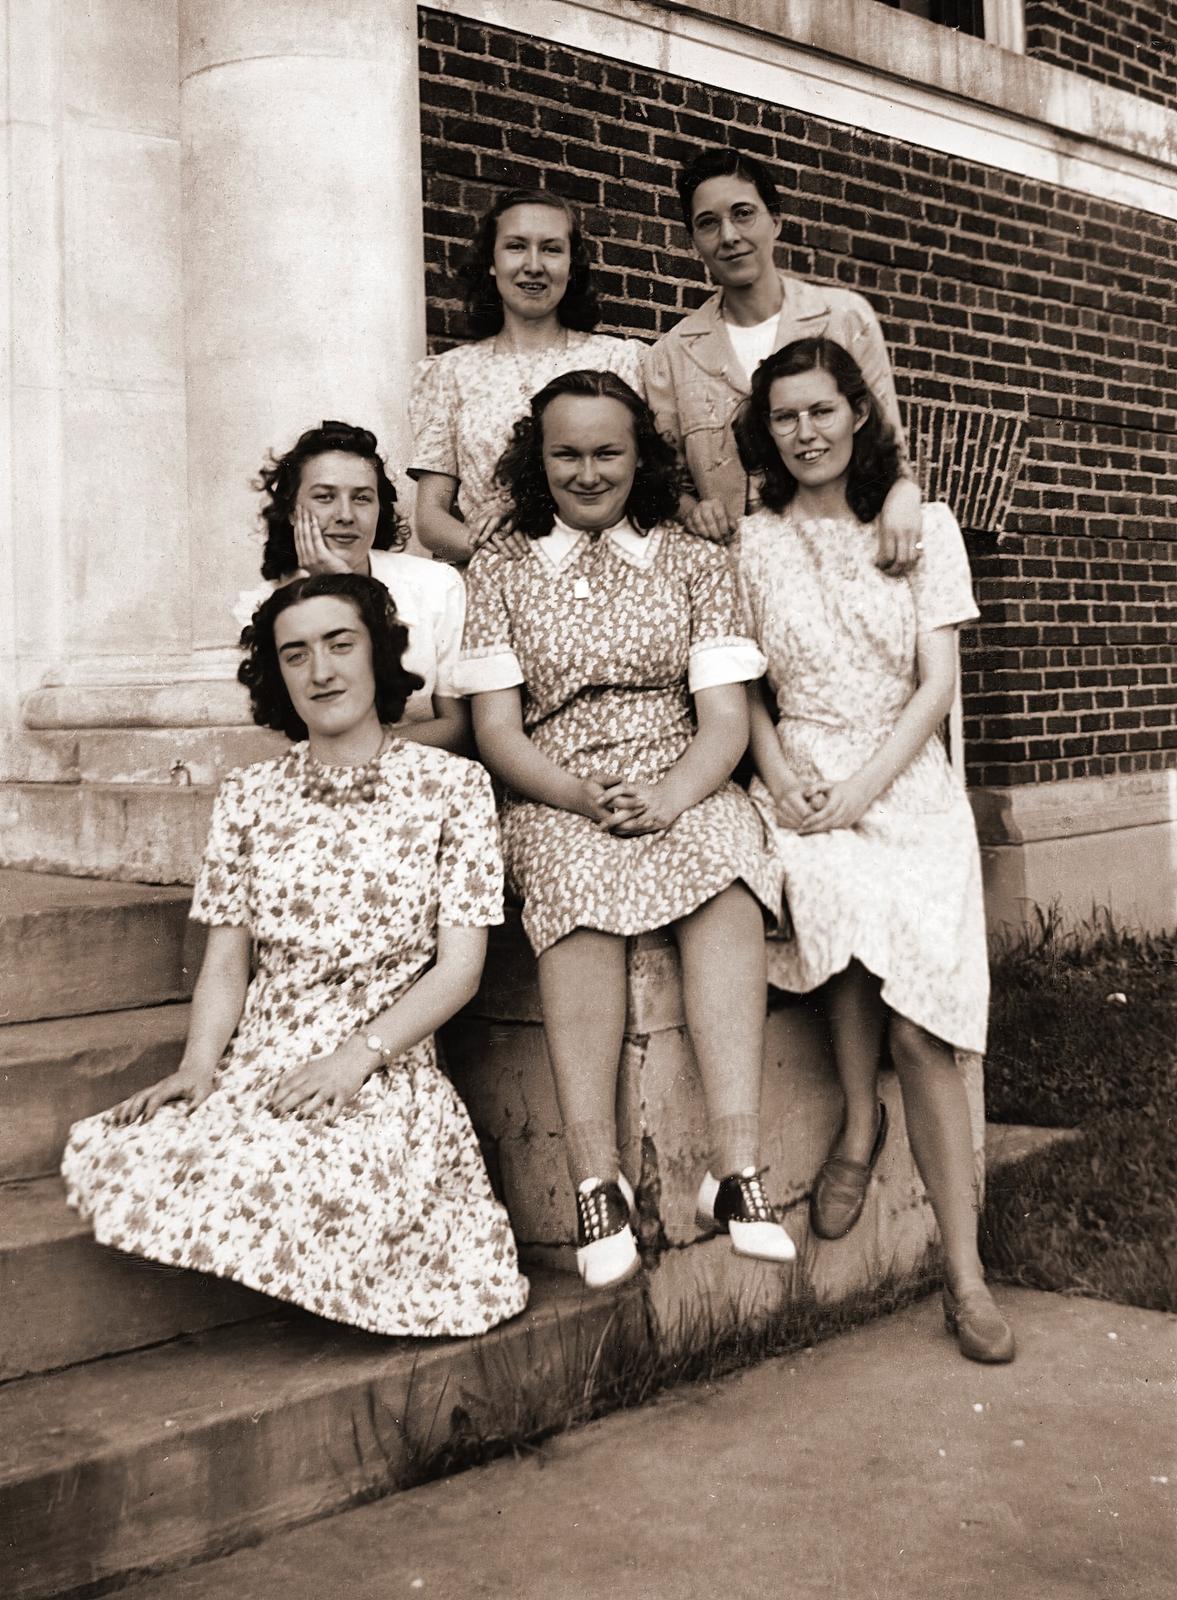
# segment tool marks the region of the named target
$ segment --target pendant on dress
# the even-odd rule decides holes
[[[577,578],[574,583],[573,592],[574,598],[578,600],[586,600],[591,598],[591,591],[587,580],[583,576]]]

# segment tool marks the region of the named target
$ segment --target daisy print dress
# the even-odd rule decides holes
[[[769,982],[784,990],[807,993],[856,960],[882,980],[882,998],[890,1008],[961,1051],[984,1051],[987,1030],[988,972],[979,852],[971,808],[939,737],[934,734],[853,827],[803,836],[781,824],[767,788],[757,777],[751,786],[783,867],[795,939],[769,946]],[[889,578],[875,566],[876,526],[850,518],[804,521],[763,509],[740,523],[739,572],[750,628],[767,658],[769,682],[778,714],[776,733],[788,768],[803,783],[849,778],[879,749],[916,689],[917,635],[976,618],[967,557],[958,525],[946,504],[929,504],[923,509],[923,558],[904,579]]]
[[[468,610],[457,685],[466,694],[521,686],[524,728],[539,750],[580,777],[605,776],[655,783],[679,760],[696,732],[691,692],[760,677],[764,660],[739,627],[736,591],[726,552],[667,523],[642,537],[627,522],[596,537],[557,524],[551,534],[529,541],[526,556],[517,560],[489,549],[479,550],[467,570]],[[602,831],[587,817],[508,794],[502,812],[503,846],[509,881],[523,903],[523,926],[537,954],[579,926],[628,936],[681,919],[738,880],[753,892],[775,926],[781,913],[781,873],[760,818],[745,793],[729,781],[682,813],[664,833],[624,838]]]
[[[431,1037],[372,1075],[334,1120],[271,1113],[264,1104],[277,1079],[308,1059],[330,1052],[404,994],[435,957],[438,924],[481,927],[501,922],[501,867],[490,783],[482,767],[442,750],[395,739],[381,758],[376,801],[331,807],[306,796],[306,746],[228,776],[219,791],[191,911],[197,921],[250,928],[256,966],[238,1026],[222,1060],[211,1096],[195,1109],[165,1105],[147,1122],[119,1128],[104,1114],[74,1124],[62,1164],[70,1203],[91,1221],[98,1242],[163,1262],[227,1277],[335,1320],[387,1335],[462,1335],[482,1332],[523,1309],[528,1295],[506,1214],[492,1192],[466,1110],[439,1069]]]

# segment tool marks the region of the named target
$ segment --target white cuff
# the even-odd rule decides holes
[[[733,683],[753,681],[763,676],[767,669],[766,659],[751,639],[733,636],[705,641],[691,648],[688,661],[688,687],[692,694],[704,689]]]
[[[512,650],[497,650],[489,654],[464,657],[456,664],[453,673],[453,685],[458,695],[465,696],[521,686],[526,681],[517,657]]]

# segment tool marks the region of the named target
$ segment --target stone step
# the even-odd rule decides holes
[[[149,1006],[186,997],[190,993],[204,934],[187,923],[190,892],[182,888],[165,888],[0,869],[0,1025]]]
[[[73,874],[143,884],[192,884],[203,849],[215,790],[209,785],[169,786],[158,783],[129,784],[0,782],[0,865],[40,873]]]
[[[274,1300],[218,1278],[146,1262],[96,1244],[86,1223],[66,1205],[61,1179],[54,1177],[0,1185],[0,1382],[170,1340],[178,1335],[273,1313]]]
[[[379,1338],[293,1311],[1,1387],[0,1397],[0,1590],[7,1600],[37,1600],[241,1546],[271,1531],[326,1514],[404,1484],[410,1473],[471,1425],[518,1431],[552,1425],[568,1416],[603,1340],[645,1336],[641,1288],[585,1298],[578,1283],[561,1275],[538,1275],[528,1312],[480,1339],[429,1341]]]
[[[189,1012],[187,1002],[170,1005],[0,1026],[0,1182],[56,1173],[70,1125],[76,1121],[95,1114],[173,1071],[182,1053]]]

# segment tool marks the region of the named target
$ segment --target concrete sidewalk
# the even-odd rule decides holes
[[[552,1442],[533,1458],[499,1462],[270,1539],[259,1547],[123,1590],[135,1600],[476,1600],[819,1600],[1173,1600],[1177,1595],[1177,1318],[1086,1300],[1008,1289],[998,1294],[1016,1324],[1021,1350],[1013,1366],[988,1368],[963,1361],[942,1328],[937,1298],[791,1358],[776,1360],[715,1385],[699,1385]]]

